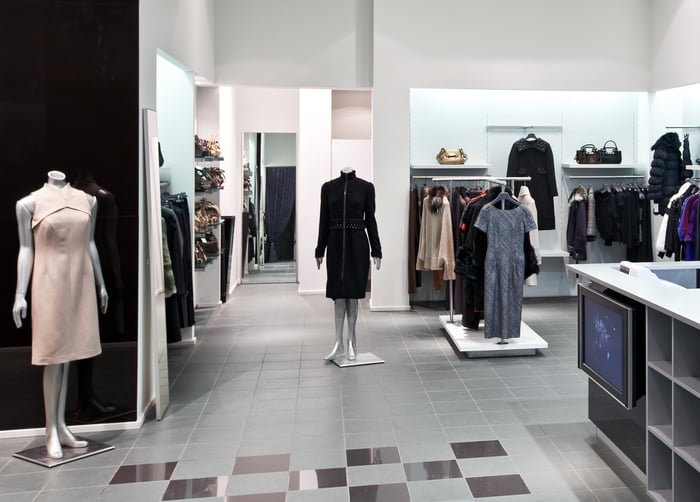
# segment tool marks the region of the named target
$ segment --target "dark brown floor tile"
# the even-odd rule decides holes
[[[244,474],[253,474],[288,471],[290,462],[290,454],[278,454],[274,455],[251,456],[245,457],[237,457],[235,463],[233,471],[233,475]]]
[[[366,448],[346,450],[347,466],[358,466],[384,464],[395,463],[400,463],[398,448],[391,446],[393,447]]]
[[[462,475],[456,460],[448,460],[446,461],[433,461],[427,462],[405,463],[404,467],[408,481],[417,481],[456,478],[460,478]]]
[[[501,444],[498,440],[488,440],[484,441],[460,442],[450,443],[457,459],[486,457],[503,456],[507,456],[507,453]]]
[[[305,490],[347,486],[346,468],[327,468],[325,469],[318,469],[295,471],[290,471],[289,490]]]
[[[229,496],[224,499],[224,502],[285,502],[286,497],[286,493],[271,493],[269,494],[257,494],[245,495]]]
[[[178,462],[169,462],[167,463],[139,464],[135,465],[123,465],[117,470],[109,484],[117,484],[154,481],[169,480]]]
[[[350,502],[411,502],[410,495],[406,483],[398,483],[396,484],[357,486],[349,487],[350,498]]]
[[[520,475],[514,474],[512,475],[490,476],[466,478],[468,484],[473,496],[476,498],[517,495],[531,493]]]
[[[228,476],[222,476],[220,477],[214,477],[187,479],[171,480],[168,485],[164,494],[162,500],[178,500],[192,498],[219,497],[225,496],[229,480]]]

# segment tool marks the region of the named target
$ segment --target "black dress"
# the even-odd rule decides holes
[[[356,176],[354,171],[342,174],[337,178],[322,185],[318,241],[315,251],[315,258],[322,258],[327,248],[326,268],[327,272],[326,297],[333,299],[344,298],[358,299],[365,297],[370,265],[370,256],[380,258],[382,254],[375,216],[375,192],[373,184]]]

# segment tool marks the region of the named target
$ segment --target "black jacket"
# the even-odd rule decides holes
[[[337,178],[323,184],[321,190],[321,201],[318,240],[314,257],[321,258],[327,254],[326,266],[327,272],[326,297],[334,299],[343,298],[364,298],[369,274],[370,256],[380,258],[382,254],[375,215],[375,190],[373,184],[357,177],[354,171],[350,173],[343,173]]]
[[[553,198],[558,195],[553,156],[551,145],[539,137],[533,141],[529,141],[523,138],[515,142],[512,146],[508,161],[507,176],[530,176],[531,180],[527,184],[534,199],[537,207],[538,221],[538,230],[548,230],[555,229],[555,214]],[[518,193],[523,182],[515,182],[515,193]]]
[[[667,205],[670,198],[678,190],[684,179],[690,177],[691,173],[683,166],[680,149],[681,142],[677,133],[669,132],[661,136],[650,149],[654,151],[648,183],[648,197],[653,201],[658,203],[658,214],[665,214]]]

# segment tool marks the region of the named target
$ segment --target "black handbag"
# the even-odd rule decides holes
[[[601,163],[601,151],[596,148],[594,144],[586,144],[581,146],[579,150],[576,151],[575,159],[578,164],[597,164]]]
[[[600,151],[601,153],[601,160],[603,164],[620,164],[622,161],[622,152],[618,148],[614,140],[607,140]],[[611,142],[613,146],[608,146]]]

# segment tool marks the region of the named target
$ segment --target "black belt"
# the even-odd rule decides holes
[[[344,229],[353,230],[363,230],[366,228],[364,220],[356,219],[348,219],[344,222],[341,220],[332,220],[329,226],[329,230],[340,230]]]

